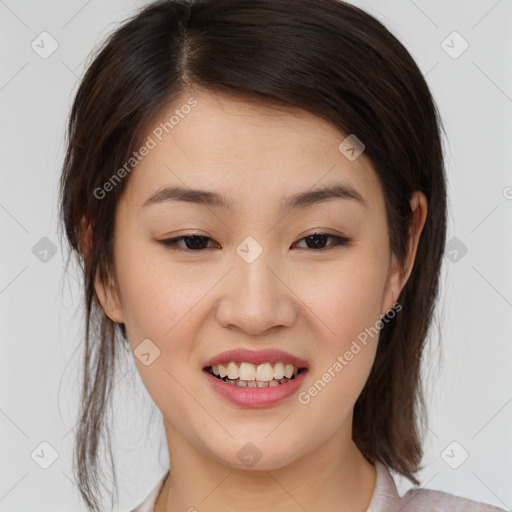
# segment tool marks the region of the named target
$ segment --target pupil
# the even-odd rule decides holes
[[[199,243],[199,248],[197,243],[198,241],[200,242],[202,241],[204,245],[205,237],[201,236],[192,236],[190,237],[186,237],[187,247],[190,249],[205,248],[201,246],[201,243]],[[189,244],[190,239],[191,240],[193,240],[193,244]],[[193,245],[195,247],[188,247],[189,245]]]
[[[315,243],[314,241],[313,247],[319,248],[318,247],[318,238],[322,239],[325,243],[325,239],[327,238],[327,235],[312,235],[306,238],[307,241],[313,241],[313,239],[317,239]],[[320,244],[321,245],[322,245],[321,241]]]

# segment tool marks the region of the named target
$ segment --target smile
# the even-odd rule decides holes
[[[297,367],[290,363],[286,364],[282,362],[271,363],[267,362],[262,364],[256,365],[246,362],[239,362],[232,361],[226,364],[219,364],[205,368],[209,373],[218,379],[233,386],[254,388],[275,387],[286,383],[295,378],[303,369]]]
[[[276,406],[286,401],[296,394],[304,384],[309,371],[309,364],[305,359],[276,348],[266,348],[257,351],[241,347],[234,349],[228,350],[214,356],[203,363],[202,372],[210,389],[220,398],[238,407],[249,408],[259,408]]]

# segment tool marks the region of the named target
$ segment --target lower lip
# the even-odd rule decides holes
[[[203,370],[208,382],[216,392],[233,404],[241,407],[258,408],[272,406],[293,395],[303,383],[307,370],[305,369],[293,379],[285,383],[277,386],[261,388],[255,387],[256,388],[241,387],[229,384],[215,377],[207,370]]]

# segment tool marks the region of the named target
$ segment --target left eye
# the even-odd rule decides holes
[[[306,248],[314,249],[317,251],[328,250],[337,246],[347,246],[351,244],[352,240],[351,238],[337,236],[325,233],[316,233],[307,236],[299,240],[297,243],[305,240],[307,244],[311,244]],[[188,236],[183,236],[171,239],[160,240],[159,242],[165,246],[175,250],[194,251],[200,251],[206,249],[207,241],[213,239],[200,235],[190,235]],[[334,243],[329,244],[327,247],[321,247],[328,238],[334,239]],[[177,243],[182,240],[185,241],[185,248]]]
[[[325,233],[316,233],[307,236],[297,242],[299,242],[305,239],[306,243],[311,242],[312,247],[307,246],[309,248],[320,249],[318,250],[334,248],[337,246],[348,246],[352,241],[352,239],[345,237],[338,236]],[[326,239],[330,238],[335,242],[330,244],[326,247],[320,247]]]

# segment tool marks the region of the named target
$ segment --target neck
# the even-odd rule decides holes
[[[170,459],[170,475],[167,479],[155,505],[155,512],[199,511],[204,512],[233,512],[241,510],[252,512],[264,510],[271,512],[286,510],[336,510],[341,512],[367,509],[374,491],[376,479],[375,467],[365,459],[351,439],[346,440],[342,432],[337,432],[323,446],[283,467],[273,470],[260,470],[232,468],[208,457],[189,444],[174,429],[166,428]]]

